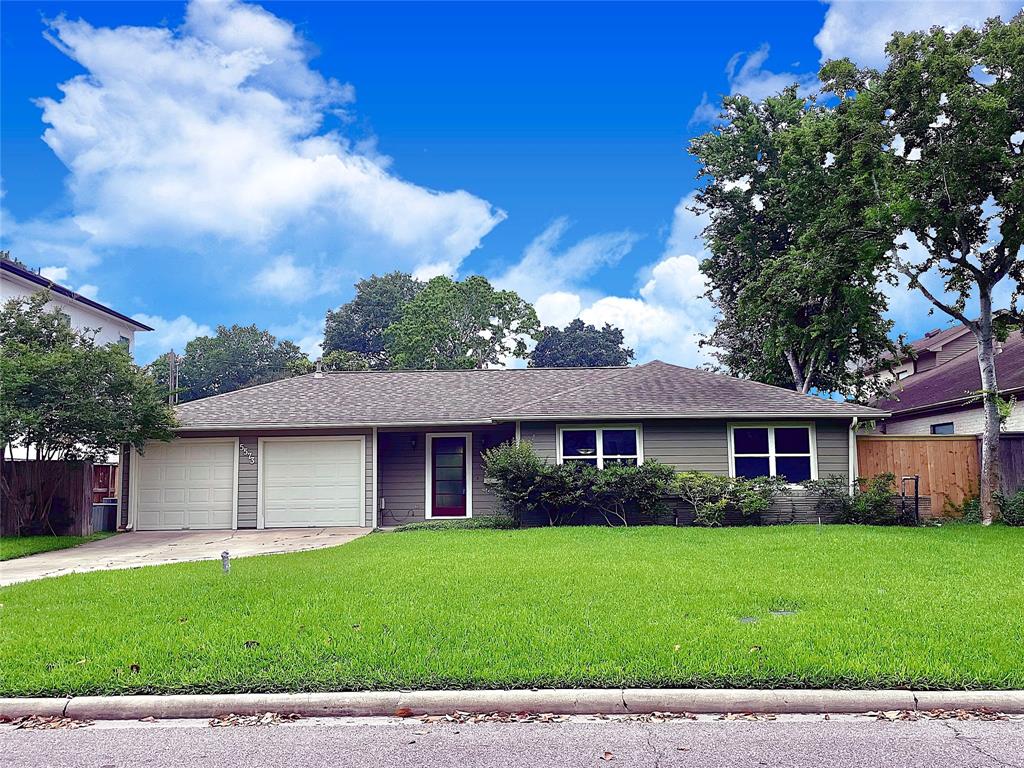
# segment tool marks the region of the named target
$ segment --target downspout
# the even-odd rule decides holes
[[[374,426],[372,429],[372,501],[373,506],[372,519],[372,527],[375,531],[378,527],[379,502],[378,493],[378,475],[379,471],[378,462],[378,427]]]
[[[849,490],[851,497],[855,493],[857,478],[859,474],[859,465],[857,453],[857,431],[859,422],[859,418],[855,416],[852,418],[849,442]]]
[[[515,443],[518,447],[521,443],[521,423],[518,419],[515,422]]]

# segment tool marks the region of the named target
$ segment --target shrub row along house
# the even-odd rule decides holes
[[[885,411],[800,394],[780,388],[654,361],[637,367],[551,369],[313,373],[179,405],[177,439],[170,443],[149,443],[144,454],[124,455],[122,525],[139,530],[214,529],[320,526],[385,527],[423,520],[479,517],[499,513],[499,504],[484,482],[481,452],[507,441],[528,441],[547,463],[583,462],[600,468],[614,462],[639,464],[653,459],[680,471],[693,470],[736,476],[784,476],[792,483],[837,476],[847,482],[857,476],[855,434],[858,421],[885,417]]]

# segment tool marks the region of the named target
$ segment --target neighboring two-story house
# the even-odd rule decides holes
[[[96,343],[124,343],[133,354],[136,331],[152,331],[154,329],[96,301],[58,284],[22,264],[0,255],[0,306],[11,299],[30,296],[42,290],[48,290],[51,297],[49,306],[58,308],[69,317],[72,327],[79,331],[88,329],[95,332]],[[107,464],[96,464],[94,468],[93,497],[98,502],[104,498],[118,496],[117,469],[118,456],[114,454],[108,458]],[[34,458],[30,450],[25,452],[15,452],[15,459]]]
[[[877,426],[885,434],[934,435],[981,434],[984,424],[984,413],[979,395],[981,384],[975,337],[966,326],[959,324],[951,328],[933,330],[920,339],[909,343],[914,353],[904,358],[894,370],[898,378],[893,384],[890,397],[880,401],[875,406],[892,414]],[[1011,333],[1005,342],[997,343],[995,361],[1000,394],[1004,399],[1014,401],[1011,412],[1004,424],[1005,431],[1024,431],[1024,338],[1019,330]]]
[[[96,331],[96,341],[100,344],[120,342],[126,344],[130,351],[134,353],[134,336],[137,331],[152,331],[152,328],[55,282],[8,258],[0,257],[0,305],[13,298],[26,297],[43,290],[49,290],[51,297],[51,306],[56,306],[69,317],[73,327],[79,330],[88,329]]]

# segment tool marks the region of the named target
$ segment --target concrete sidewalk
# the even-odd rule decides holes
[[[367,534],[370,528],[335,527],[223,531],[154,531],[125,533],[76,547],[0,562],[0,586],[72,573],[133,568],[155,565],[220,558],[221,552],[228,551],[232,558],[303,551],[341,545]]]
[[[425,714],[523,712],[582,715],[589,714],[621,715],[659,712],[716,713],[741,712],[782,714],[861,713],[876,711],[957,710],[990,710],[1008,714],[1024,714],[1024,691],[963,691],[758,689],[551,689],[543,690],[483,690],[344,692],[296,694],[249,694],[90,696],[66,698],[0,698],[0,718],[10,719],[31,715],[65,717],[81,720],[133,720],[143,718],[208,718],[229,713],[245,715],[268,713],[295,714],[308,717],[421,715]]]

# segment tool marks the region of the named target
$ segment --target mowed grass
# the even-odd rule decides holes
[[[105,538],[115,535],[111,532],[100,532],[85,536],[42,536],[0,537],[0,561],[10,560],[44,552],[74,547],[88,542]]]
[[[372,535],[341,547],[299,554],[239,559],[225,575],[216,561],[62,577],[0,589],[0,696],[162,692],[303,691],[354,689],[595,686],[1023,688],[1024,684],[1024,530],[962,526],[926,529],[796,526],[713,530],[689,528],[478,530]]]

